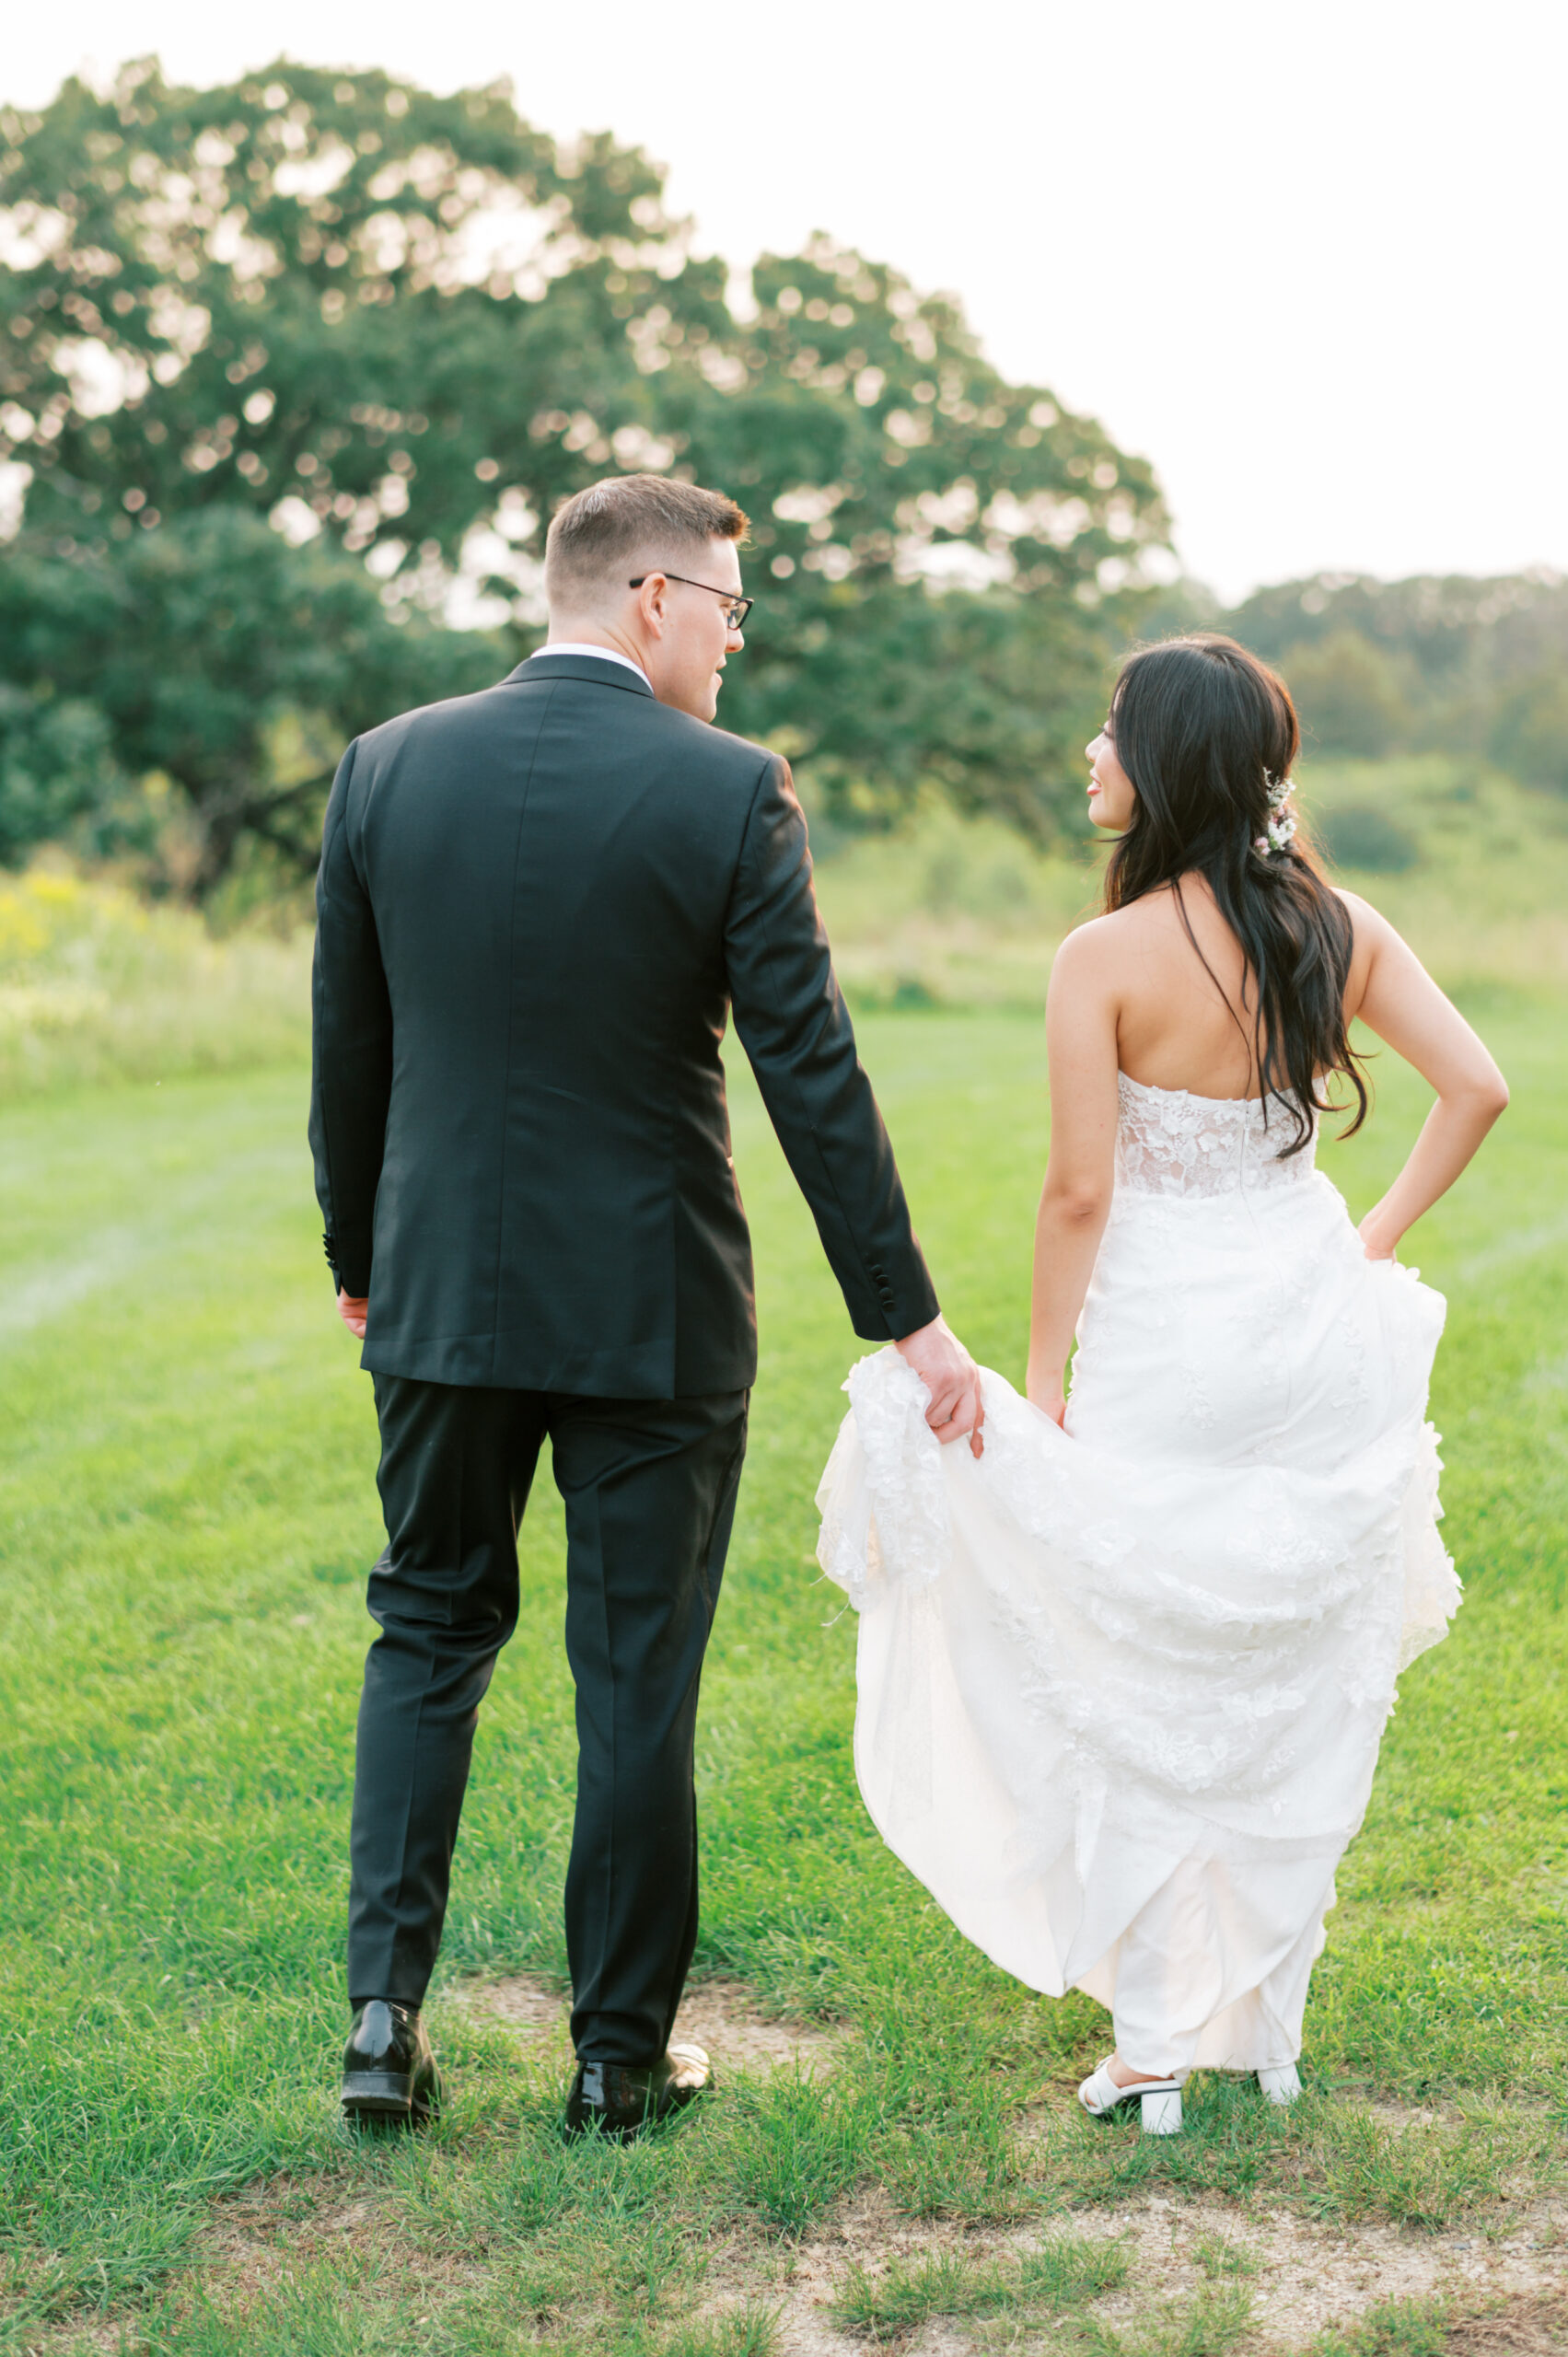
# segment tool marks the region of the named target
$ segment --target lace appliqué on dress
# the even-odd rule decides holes
[[[889,1560],[902,1575],[926,1584],[937,1580],[951,1550],[949,1503],[937,1445],[924,1420],[931,1398],[923,1384],[895,1349],[890,1347],[859,1361],[842,1387],[852,1402],[816,1497],[823,1519],[817,1556],[828,1576],[845,1589],[856,1609],[864,1608],[867,1584]]]
[[[1315,1139],[1299,1153],[1282,1159],[1296,1132],[1288,1108],[1278,1101],[1209,1098],[1141,1084],[1119,1073],[1118,1185],[1141,1194],[1205,1197],[1300,1184],[1313,1177]]]

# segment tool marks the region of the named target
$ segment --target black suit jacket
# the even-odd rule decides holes
[[[749,1239],[733,1171],[720,1047],[729,1009],[860,1337],[885,1341],[926,1324],[938,1307],[816,911],[805,822],[783,759],[659,703],[638,673],[611,660],[547,655],[483,693],[408,714],[355,740],[342,761],[328,806],[318,897],[311,1139],[329,1260],[344,1291],[370,1297],[364,1364],[443,1383],[661,1399],[745,1388],[756,1375],[755,1314]]]

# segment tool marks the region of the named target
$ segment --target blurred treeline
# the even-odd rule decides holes
[[[1211,618],[1283,671],[1302,717],[1306,760],[1390,764],[1389,785],[1406,757],[1445,756],[1454,767],[1455,791],[1473,801],[1488,771],[1568,801],[1568,581],[1541,573],[1510,577],[1423,576],[1388,584],[1360,575],[1331,575],[1262,588],[1231,612]],[[1318,814],[1319,839],[1336,865],[1378,874],[1413,867],[1423,856],[1422,796],[1413,807],[1397,787],[1380,793],[1372,772],[1363,772],[1365,799],[1337,802]],[[1555,839],[1567,813],[1560,801],[1547,821]],[[1193,620],[1209,620],[1196,593],[1190,599]]]
[[[176,89],[143,61],[101,94],[71,81],[41,113],[0,112],[0,465],[18,512],[0,568],[0,858],[14,865],[49,839],[140,863],[143,880],[220,907],[285,887],[313,868],[326,784],[345,740],[401,708],[493,681],[539,641],[542,526],[561,498],[609,470],[665,468],[733,491],[754,518],[748,655],[727,673],[723,725],[781,745],[830,819],[882,822],[932,793],[1049,841],[1079,793],[1079,749],[1167,528],[1151,471],[1039,387],[1009,384],[983,361],[956,307],[821,236],[799,257],[764,257],[739,293],[666,210],[660,170],[602,137],[567,152],[521,121],[504,86],[441,99],[377,73],[343,75],[285,64],[222,89]]]
[[[1477,755],[1527,784],[1568,795],[1568,581],[1541,574],[1503,578],[1422,577],[1387,585],[1363,576],[1330,575],[1260,590],[1225,619],[1225,626],[1284,672],[1316,747],[1326,754],[1367,759],[1422,750]]]

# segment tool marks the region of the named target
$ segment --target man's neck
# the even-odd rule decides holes
[[[643,653],[628,633],[617,626],[596,620],[565,616],[559,618],[552,612],[547,623],[547,648],[559,643],[592,648],[619,656],[646,672],[646,666]]]
[[[535,651],[534,659],[553,655],[592,656],[633,669],[651,687],[652,681],[645,667],[636,657],[616,646],[604,643],[603,638],[592,640],[575,638],[563,633],[552,635],[544,645]]]

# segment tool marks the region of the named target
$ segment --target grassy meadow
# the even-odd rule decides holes
[[[851,1768],[854,1624],[816,1574],[812,1497],[857,1346],[739,1058],[731,1058],[738,1164],[757,1237],[762,1354],[743,1500],[706,1680],[699,1746],[706,1909],[697,1976],[745,1987],[756,2011],[829,2037],[811,2067],[726,2067],[724,2094],[673,2131],[622,2153],[559,2142],[568,2053],[559,2028],[521,2039],[482,2001],[510,1975],[560,1981],[559,1898],[572,1805],[571,1701],[561,1645],[562,1518],[542,1478],[524,1532],[522,1618],[484,1709],[432,2022],[452,2099],[428,2137],[350,2144],[334,2121],[346,1829],[366,1568],[378,1548],[370,1388],[331,1310],[303,1138],[308,1075],[288,1011],[287,946],[188,947],[250,1008],[224,958],[259,958],[250,1069],[218,1070],[162,970],[134,1069],[111,1076],[110,1005],[79,1021],[71,1062],[10,1064],[0,1132],[0,1727],[6,1803],[0,1835],[0,2350],[202,2357],[460,2357],[527,2350],[633,2357],[763,2357],[878,2346],[1206,2352],[1307,2343],[1264,2332],[1245,2233],[1397,2235],[1400,2249],[1511,2247],[1562,2191],[1568,2018],[1565,1512],[1568,1508],[1568,1002],[1544,953],[1517,972],[1518,940],[1551,938],[1545,905],[1500,946],[1491,915],[1448,940],[1449,971],[1515,1086],[1515,1105],[1477,1168],[1406,1248],[1451,1302],[1433,1411],[1445,1440],[1447,1533],[1469,1592],[1453,1638],[1407,1676],[1364,1836],[1348,1859],[1307,2017],[1307,2097],[1288,2116],[1213,2074],[1190,2091],[1188,2135],[1168,2144],[1082,2119],[1071,2091],[1109,2044],[1098,2007],[1036,1999],[970,1951],[869,1830]],[[1034,916],[1011,933],[962,902],[1003,891],[994,842],[950,841],[943,883],[907,844],[889,853],[890,909],[855,915],[865,848],[826,863],[823,893],[865,1013],[860,1030],[949,1316],[981,1359],[1021,1381],[1031,1213],[1048,1139],[1040,1025],[1016,971],[989,1004],[877,1011],[920,941],[927,996],[983,947],[1048,959],[1045,922],[1070,887],[1018,858]],[[1358,1211],[1383,1187],[1420,1120],[1425,1091],[1384,1058],[1371,1131],[1323,1157]],[[1376,2310],[1315,2340],[1320,2357],[1465,2347],[1430,2300]],[[1179,2301],[1124,2222],[1202,2216]],[[1426,866],[1367,882],[1387,905],[1446,890],[1438,846]]]

